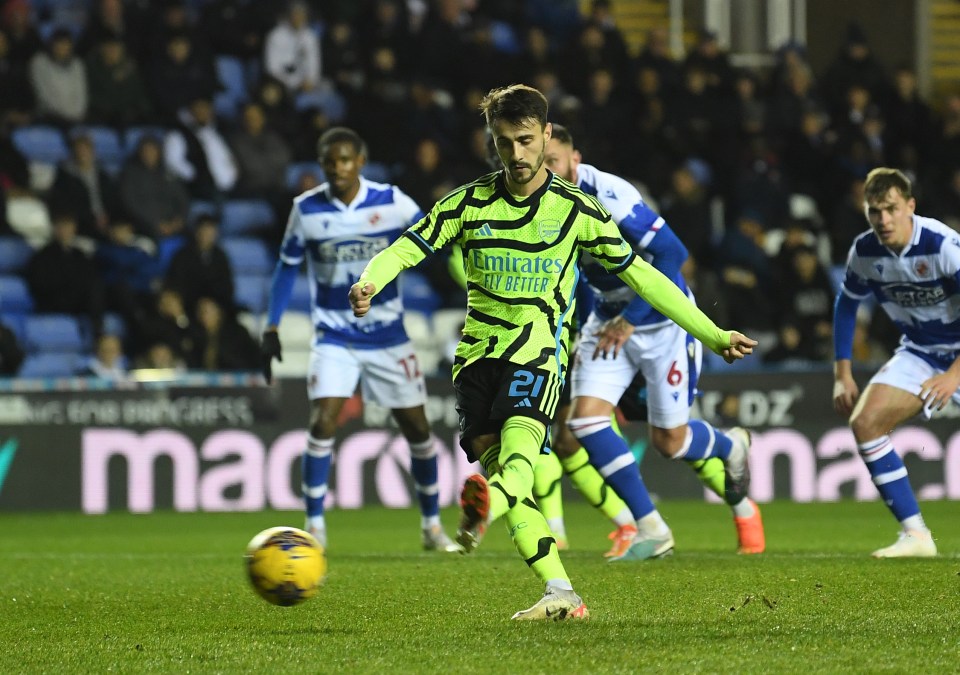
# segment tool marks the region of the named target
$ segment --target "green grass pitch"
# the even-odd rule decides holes
[[[589,623],[514,623],[509,616],[539,599],[543,588],[517,556],[502,525],[496,524],[476,554],[466,557],[421,552],[416,512],[378,509],[330,512],[329,580],[317,597],[293,609],[274,607],[257,598],[247,585],[241,558],[247,540],[266,526],[302,524],[298,513],[105,515],[0,514],[0,673],[517,673],[714,672],[749,673],[940,673],[960,670],[960,503],[926,502],[924,512],[937,537],[942,556],[932,560],[871,560],[869,551],[894,541],[896,526],[880,503],[799,504],[780,502],[764,505],[769,552],[752,558],[735,555],[733,526],[724,507],[695,502],[667,502],[660,505],[678,540],[674,557],[645,563],[607,564],[600,554],[607,548],[607,523],[581,502],[566,505],[571,548],[562,558],[593,615]],[[447,510],[444,521],[452,532],[456,514]]]

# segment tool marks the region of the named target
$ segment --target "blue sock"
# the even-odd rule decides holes
[[[426,519],[435,519],[439,514],[439,493],[437,452],[434,439],[432,436],[425,441],[417,443],[409,442],[411,457],[411,473],[413,477],[421,513],[425,520],[424,524],[426,525]]]
[[[685,446],[673,458],[689,462],[693,462],[714,457],[726,460],[732,448],[732,440],[723,432],[715,428],[708,423],[701,420],[691,420],[688,425],[689,429]]]
[[[627,505],[636,521],[653,512],[655,508],[640,475],[636,461],[625,441],[611,428],[610,417],[596,417],[572,419],[568,423],[571,430],[586,450],[592,464]]]
[[[898,521],[902,522],[908,518],[919,514],[920,510],[910,483],[905,465],[893,447],[888,435],[859,445],[859,450],[873,481],[885,503]]]
[[[308,436],[306,451],[303,455],[302,471],[303,475],[302,485],[306,509],[306,514],[308,518],[323,516],[324,512],[324,502],[327,492],[327,483],[331,464],[334,439],[317,439],[312,436]]]

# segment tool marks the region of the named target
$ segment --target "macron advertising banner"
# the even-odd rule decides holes
[[[95,514],[115,510],[145,513],[160,509],[184,511],[245,511],[301,508],[300,463],[309,408],[303,380],[283,380],[270,387],[251,383],[222,385],[211,379],[202,383],[134,385],[122,388],[92,387],[74,379],[49,388],[18,390],[15,385],[0,389],[0,511],[61,510]],[[829,373],[705,374],[694,413],[720,427],[742,425],[753,432],[751,497],[760,502],[787,499],[800,502],[879,498],[858,454],[852,433],[832,409]],[[365,406],[354,396],[341,413],[328,503],[331,508],[358,508],[371,503],[400,508],[415,506],[407,445],[384,408]],[[893,443],[903,457],[920,500],[960,498],[960,410],[952,405],[931,421],[913,419],[892,434]],[[458,444],[458,422],[449,378],[429,378],[427,412],[437,439],[441,505],[454,504],[463,478],[478,469],[467,462]],[[651,492],[664,499],[711,498],[683,462],[673,462],[646,448],[646,425],[634,423],[621,427],[637,455],[642,458],[641,470]],[[566,480],[567,497],[579,499]]]

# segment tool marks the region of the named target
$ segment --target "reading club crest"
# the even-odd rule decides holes
[[[545,243],[552,244],[557,238],[560,232],[560,222],[557,220],[546,220],[538,222],[539,233],[540,237]]]

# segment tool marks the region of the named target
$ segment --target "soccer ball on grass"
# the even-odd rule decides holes
[[[298,604],[314,596],[325,580],[327,567],[325,551],[316,539],[306,531],[291,527],[273,527],[258,533],[249,543],[244,556],[249,579],[256,593],[272,604],[290,606]]]

